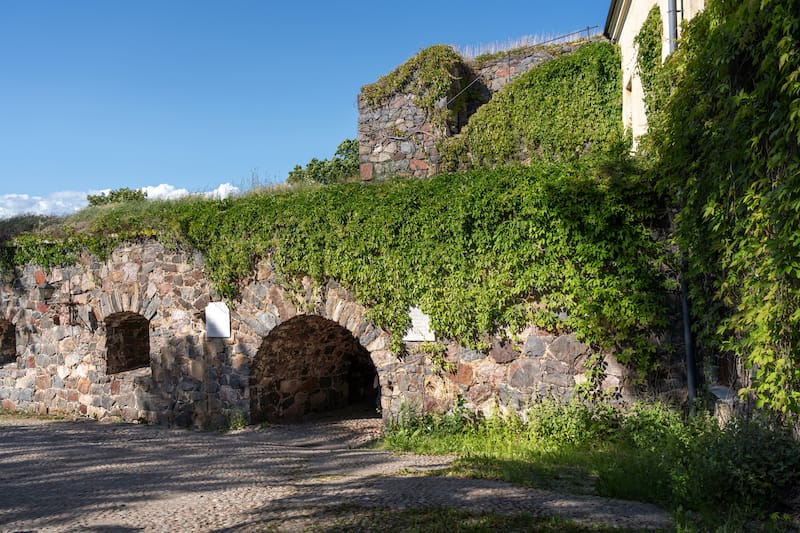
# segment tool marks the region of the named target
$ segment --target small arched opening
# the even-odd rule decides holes
[[[311,414],[339,410],[350,406],[362,414],[366,412],[376,413],[378,391],[376,370],[369,353],[347,329],[332,321],[318,316],[309,315],[295,317],[276,327],[264,338],[251,366],[250,387],[251,422],[286,420],[295,420]]]
[[[13,323],[8,320],[0,319],[0,363],[7,363],[16,361],[17,354],[16,337],[16,329]]]
[[[149,366],[150,358],[149,321],[141,315],[131,312],[119,312],[110,315],[105,319],[106,331],[106,352],[107,374],[114,374]]]

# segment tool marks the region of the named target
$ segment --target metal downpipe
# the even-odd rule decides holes
[[[668,54],[672,54],[676,50],[678,34],[677,19],[677,0],[668,0],[668,40]]]
[[[693,408],[696,395],[696,383],[695,360],[691,327],[691,321],[688,297],[688,289],[684,273],[686,269],[685,264],[680,275],[681,297],[681,303],[683,319],[683,326],[685,350],[685,358],[687,378],[688,399],[691,410]]]

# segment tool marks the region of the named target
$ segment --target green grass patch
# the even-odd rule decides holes
[[[367,531],[418,532],[422,533],[437,532],[445,533],[458,532],[516,532],[567,533],[624,531],[615,528],[583,526],[571,521],[553,517],[535,517],[528,514],[512,514],[476,513],[445,508],[402,509],[370,508],[355,506],[344,506],[330,511],[331,516],[320,517],[309,529],[316,531],[336,532],[341,531]]]
[[[43,420],[62,420],[75,418],[73,417],[75,416],[68,413],[52,412],[47,414],[41,414],[31,411],[13,410],[13,411],[0,407],[0,419],[20,419]]]
[[[687,417],[660,404],[640,404],[625,412],[603,405],[589,405],[576,401],[565,404],[542,400],[530,408],[525,421],[515,417],[495,416],[480,420],[457,408],[452,413],[416,415],[407,410],[388,430],[383,444],[387,449],[427,453],[460,455],[451,468],[434,474],[505,480],[519,485],[580,494],[590,494],[653,503],[670,511],[687,530],[705,529],[711,526],[755,523],[780,529],[784,525],[783,514],[797,494],[800,481],[800,446],[785,429],[760,420],[737,420],[720,429],[716,420],[702,413]]]

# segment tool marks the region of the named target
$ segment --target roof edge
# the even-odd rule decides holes
[[[607,16],[604,28],[604,35],[614,42],[617,42],[621,29],[622,23],[626,17],[632,0],[612,0]]]

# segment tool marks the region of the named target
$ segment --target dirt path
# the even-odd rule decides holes
[[[1,531],[246,531],[262,529],[285,531],[314,530],[323,518],[348,506],[395,508],[419,508],[439,506],[476,511],[556,515],[583,523],[639,529],[660,529],[672,526],[668,515],[656,507],[645,504],[527,489],[496,481],[460,479],[420,475],[426,471],[447,467],[453,458],[391,454],[387,452],[352,448],[377,435],[381,427],[378,418],[345,421],[321,420],[299,425],[281,425],[222,434],[86,421],[51,421],[2,417],[0,421],[0,525]]]

